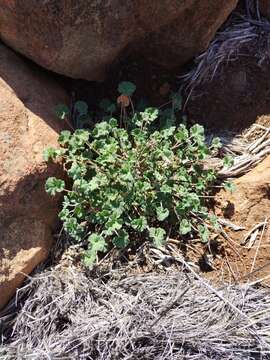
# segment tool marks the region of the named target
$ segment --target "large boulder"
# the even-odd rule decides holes
[[[82,78],[90,80],[98,80],[102,78],[108,66],[129,48],[133,46],[147,56],[159,63],[171,66],[179,66],[206,48],[218,28],[226,19],[237,4],[237,0],[157,0],[153,1],[145,0],[78,0],[74,1],[58,0],[40,0],[37,5],[37,0],[1,0],[0,5],[0,37],[8,45],[49,70],[75,78]]]
[[[55,118],[54,109],[58,102],[66,102],[66,94],[59,85],[49,79],[47,74],[41,74],[40,69],[36,69],[36,65],[26,63],[23,59],[4,46],[0,44],[0,308],[4,306],[24,279],[23,273],[28,274],[42,261],[47,257],[52,241],[52,232],[56,223],[58,208],[58,204],[44,192],[44,181],[49,176],[60,172],[57,167],[49,166],[43,161],[42,156],[43,149],[49,146],[57,146],[58,134],[63,125]]]

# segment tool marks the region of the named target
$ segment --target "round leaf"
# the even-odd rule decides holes
[[[166,231],[160,227],[158,228],[151,227],[150,229],[149,227],[149,235],[151,239],[152,237],[155,246],[157,247],[161,247],[164,243],[166,238]]]
[[[180,224],[179,230],[181,235],[186,235],[191,232],[192,229],[191,224],[187,219],[183,219]]]
[[[55,109],[55,110],[57,117],[61,119],[62,120],[67,116],[68,116],[70,112],[68,107],[64,104],[58,104]]]
[[[52,177],[48,178],[45,185],[45,189],[47,193],[53,196],[57,194],[56,193],[62,192],[65,188],[65,183],[63,180],[55,178],[56,177]]]
[[[86,115],[88,112],[88,106],[86,102],[82,101],[77,101],[74,106],[74,109],[81,115]]]
[[[113,238],[113,243],[116,247],[120,249],[124,249],[129,243],[130,242],[128,233],[124,230],[120,230],[118,233],[118,235]]]
[[[120,83],[118,87],[118,90],[120,94],[128,96],[132,96],[136,89],[136,85],[131,82],[125,81],[124,81]]]

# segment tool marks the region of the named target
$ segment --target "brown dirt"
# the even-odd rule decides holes
[[[241,242],[244,238],[247,231],[234,232],[227,229],[225,233],[229,236],[229,241],[220,235],[207,246],[198,243],[193,245],[187,252],[187,259],[200,267],[203,276],[215,284],[251,282],[261,282],[265,285],[270,286],[270,230],[268,226],[261,238],[261,230],[254,245],[249,249],[241,245]]]
[[[191,120],[205,124],[210,127],[217,129],[232,129],[237,131],[247,128],[254,123],[259,116],[263,116],[270,113],[270,65],[266,63],[259,66],[255,58],[251,58],[247,57],[223,66],[219,75],[215,77],[213,81],[197,87],[194,91],[188,104],[187,111]],[[266,123],[269,127],[269,117],[266,117]]]
[[[198,247],[195,249],[200,251],[207,256],[213,255],[212,261],[213,271],[206,273],[207,278],[215,282],[239,282],[248,281],[252,282],[264,279],[263,283],[270,286],[270,228],[269,224],[270,212],[270,156],[254,169],[245,175],[235,181],[236,187],[236,191],[231,194],[222,190],[216,197],[215,211],[217,215],[227,219],[237,225],[245,228],[239,231],[234,231],[225,226],[225,235],[220,234],[210,244],[210,246],[202,248]],[[260,228],[255,241],[243,241],[247,235],[256,225],[265,221],[268,221],[268,225]],[[198,260],[193,250],[189,255],[193,261],[200,263],[201,259]]]

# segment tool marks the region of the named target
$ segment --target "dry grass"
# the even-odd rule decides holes
[[[247,15],[235,13],[224,26],[223,30],[218,33],[205,52],[195,59],[195,64],[189,72],[183,76],[184,84],[184,88],[187,95],[187,103],[194,89],[199,86],[212,81],[224,68],[227,64],[238,60],[242,57],[247,57],[251,56],[250,49],[254,49],[254,56],[259,66],[264,62],[270,60],[270,22],[266,19],[261,17],[259,13],[252,17],[250,12],[247,11]],[[255,1],[248,1],[247,6],[257,8],[257,6],[251,4]]]
[[[107,359],[184,359],[188,360],[266,359],[270,357],[270,290],[247,285],[231,286],[216,290],[194,272],[188,274],[184,272],[161,274],[146,274],[117,279],[91,279],[84,274],[71,269],[64,271],[59,269],[46,272],[33,278],[22,291],[27,293],[28,297],[15,322],[12,336],[0,348],[0,360],[17,359]],[[187,269],[189,264],[182,262]]]
[[[263,160],[270,154],[270,128],[262,126],[254,123],[250,128],[247,133],[239,134],[235,134],[230,131],[212,134],[208,134],[207,141],[210,144],[213,137],[217,135],[220,139],[222,144],[222,153],[231,155],[234,160],[234,164],[228,168],[223,168],[223,163],[221,159],[217,157],[209,158],[206,161],[206,166],[213,168],[218,171],[218,176],[221,178],[233,178],[241,176],[248,172]],[[258,126],[260,131],[258,133]]]

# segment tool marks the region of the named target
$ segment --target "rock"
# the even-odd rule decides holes
[[[207,48],[210,42],[214,37],[217,30],[225,21],[237,4],[237,1],[226,0],[208,1],[203,0],[199,1],[184,1],[180,8],[178,3],[179,16],[174,20],[163,26],[158,30],[151,33],[145,36],[145,40],[140,40],[141,45],[139,48],[144,55],[150,60],[166,67],[172,68],[184,64],[203,51]]]
[[[243,230],[237,231],[230,230],[227,226],[225,229],[228,238],[223,240],[226,251],[226,258],[221,262],[222,271],[218,271],[214,274],[214,278],[219,281],[238,282],[257,281],[270,287],[270,280],[269,276],[270,266],[270,253],[269,249],[270,229],[269,223],[270,209],[270,155],[267,158],[251,171],[235,181],[237,188],[233,194],[223,191],[217,195],[217,204],[216,213],[224,218],[228,219],[236,225],[244,228]],[[247,237],[252,229],[257,225],[265,222],[267,219],[268,225],[260,227],[256,237]]]
[[[270,213],[270,155],[266,159],[251,171],[245,175],[234,181],[237,190],[230,194],[228,192],[222,191],[219,195],[219,207],[225,216],[238,223],[239,225],[244,226],[248,229],[258,223],[263,222]]]
[[[121,55],[125,54],[128,48],[140,49],[141,53],[159,63],[170,67],[181,65],[206,48],[218,28],[226,19],[237,4],[237,0],[157,0],[153,1],[145,0],[79,0],[75,1],[55,0],[40,0],[38,6],[36,0],[2,0],[0,6],[0,37],[8,45],[47,69],[75,78],[81,78],[89,80],[98,80],[102,79],[107,68]]]
[[[44,192],[44,181],[49,176],[60,172],[55,166],[47,166],[42,159],[43,149],[49,146],[56,146],[58,134],[63,125],[55,118],[54,109],[59,102],[67,102],[67,97],[62,88],[56,83],[48,78],[48,74],[42,74],[35,64],[30,64],[4,46],[0,44],[0,308],[4,306],[21,284],[24,278],[23,273],[29,274],[40,262],[46,259],[52,240],[52,231],[56,223],[58,208],[58,204]]]

